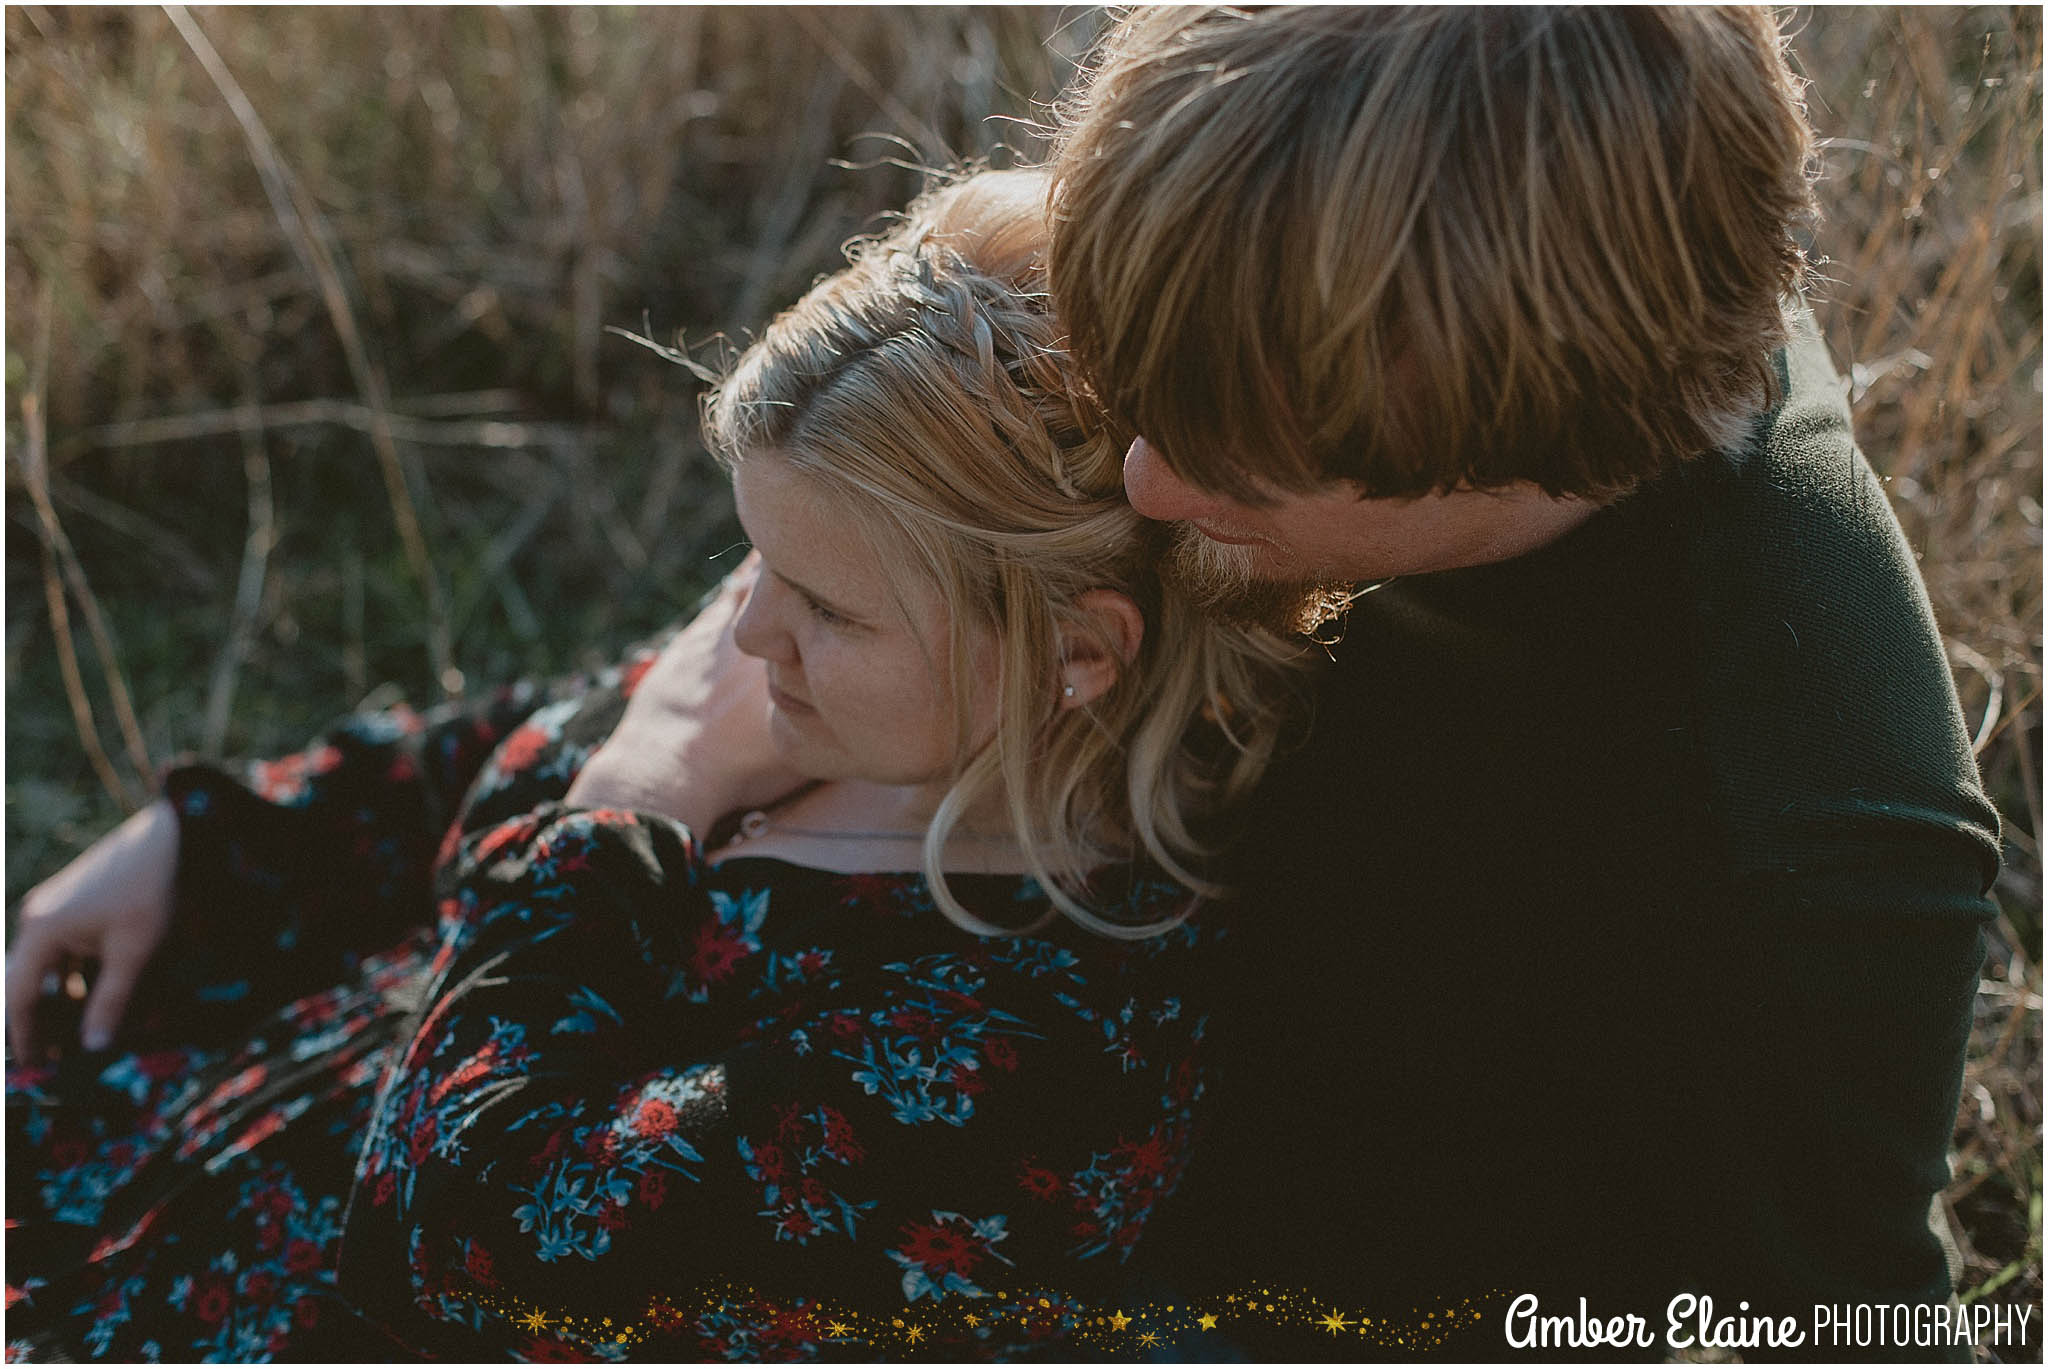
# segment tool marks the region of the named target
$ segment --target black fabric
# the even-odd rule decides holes
[[[1853,444],[1839,386],[1818,341],[1806,337],[1779,359],[1788,395],[1742,450],[1713,454],[1605,509],[1561,541],[1514,562],[1394,581],[1355,606],[1309,741],[1269,778],[1239,842],[1237,882],[1248,891],[1238,1018],[1261,1027],[1220,1075],[1217,1134],[1192,1171],[1182,1206],[1154,1231],[1160,1277],[1189,1293],[1256,1280],[1307,1288],[1332,1304],[1386,1316],[1489,1291],[1539,1293],[1544,1315],[1637,1313],[1661,1330],[1671,1298],[1690,1289],[1808,1326],[1815,1302],[1942,1302],[1951,1291],[1927,1203],[1942,1184],[1998,847],[1925,593],[1881,489]],[[1347,1355],[1340,1339],[1308,1333],[1246,1344],[1260,1356]],[[1498,1325],[1454,1352],[1514,1357]],[[1813,1344],[1803,1354],[1872,1354]]]

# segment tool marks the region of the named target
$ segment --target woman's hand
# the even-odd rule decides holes
[[[179,847],[178,819],[168,800],[160,800],[138,812],[26,895],[6,964],[6,1012],[14,1058],[19,1062],[39,1058],[33,1023],[46,976],[63,969],[70,958],[97,959],[100,968],[83,1010],[80,1039],[87,1050],[103,1049],[112,1042],[138,978],[168,930]]]
[[[744,560],[697,619],[674,638],[638,685],[616,730],[584,766],[565,797],[571,806],[633,808],[678,818],[701,839],[720,816],[737,809],[765,806],[796,788],[808,778],[789,767],[775,747],[769,733],[770,705],[765,664],[737,649],[732,632],[760,571],[758,552]]]

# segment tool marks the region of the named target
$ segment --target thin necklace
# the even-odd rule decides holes
[[[757,839],[772,832],[793,836],[832,840],[923,840],[925,833],[921,831],[843,831],[794,826],[773,820],[767,811],[757,809],[744,814],[729,844],[735,845],[748,840]],[[985,834],[957,828],[947,834],[947,840],[959,839],[989,843],[1014,842],[1015,837],[1007,834]]]

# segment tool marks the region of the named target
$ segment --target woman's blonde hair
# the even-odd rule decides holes
[[[1008,932],[967,912],[949,890],[939,861],[959,817],[998,784],[1028,865],[1060,911],[1097,932],[1125,938],[1155,934],[1171,925],[1118,922],[1091,904],[1090,874],[1144,856],[1189,887],[1214,893],[1202,869],[1220,834],[1214,821],[1258,779],[1279,739],[1302,666],[1300,645],[1261,630],[1210,623],[1156,572],[1167,532],[1130,509],[1120,484],[1125,435],[1105,423],[1078,385],[1044,292],[1045,180],[1038,172],[983,172],[924,196],[892,232],[848,246],[849,263],[772,323],[705,399],[706,444],[729,466],[772,452],[823,486],[883,551],[885,561],[924,576],[950,606],[951,639],[933,665],[949,672],[956,702],[987,688],[970,667],[969,632],[985,629],[1000,646],[995,737],[976,749],[967,707],[959,705],[954,784],[926,833],[923,866],[938,905],[958,924],[980,933]],[[1112,688],[1082,708],[1060,707],[1062,635],[1091,634],[1099,651],[1117,654],[1079,598],[1097,587],[1127,593],[1145,616],[1144,639]]]
[[[1793,226],[1811,210],[1811,131],[1772,16],[1744,7],[1158,7],[1132,10],[1110,30],[1062,117],[1050,281],[1076,352],[1107,410],[1145,435],[1189,484],[1256,504],[1347,478],[1376,498],[1532,481],[1553,494],[1608,496],[1739,435],[1776,392],[1769,356],[1786,338],[1783,308],[1805,273]]]

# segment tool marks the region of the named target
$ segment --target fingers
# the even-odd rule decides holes
[[[149,948],[117,944],[110,948],[86,1002],[81,1025],[81,1043],[87,1051],[100,1051],[111,1045],[125,1012],[140,974],[149,957]]]
[[[31,1061],[39,1057],[39,1044],[34,1037],[34,1018],[45,975],[57,967],[57,949],[36,921],[24,918],[6,960],[5,983],[6,1020],[10,1051],[17,1062]]]

